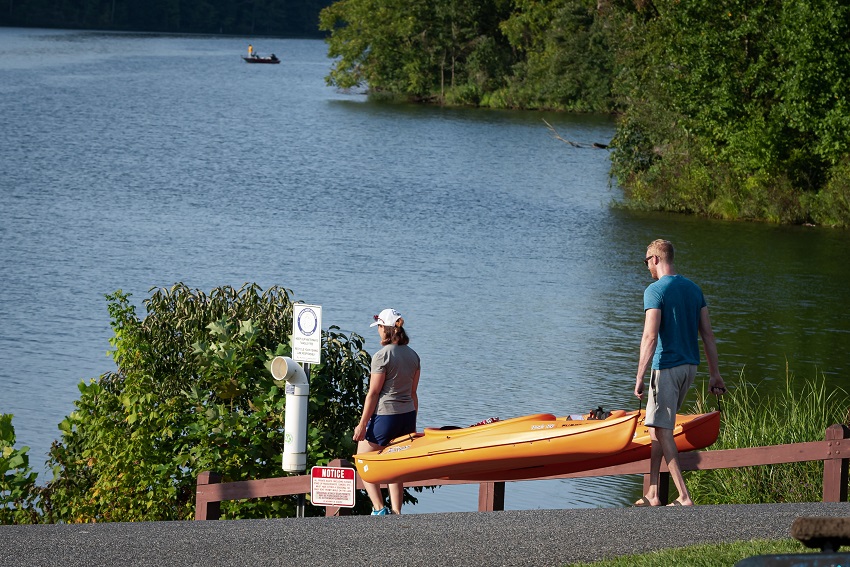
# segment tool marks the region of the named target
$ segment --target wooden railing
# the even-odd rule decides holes
[[[809,442],[740,449],[680,453],[680,465],[683,470],[706,470],[810,461],[824,461],[823,502],[844,502],[848,500],[848,464],[850,460],[850,428],[843,425],[833,425],[827,428],[824,441]],[[196,520],[212,520],[220,518],[220,501],[305,494],[311,490],[311,477],[307,475],[222,483],[220,475],[213,472],[201,472],[198,477],[196,493]],[[409,487],[466,484],[479,484],[479,512],[504,510],[505,481],[485,482],[430,479],[404,484]],[[643,474],[645,488],[648,483],[649,459],[626,464],[569,474],[527,480],[559,479],[634,474]],[[666,504],[669,485],[669,475],[663,462],[659,492],[662,496],[662,503]],[[326,516],[346,514],[348,509],[326,507]],[[351,467],[350,462],[337,458],[328,465]],[[356,482],[356,488],[364,488],[358,475]]]

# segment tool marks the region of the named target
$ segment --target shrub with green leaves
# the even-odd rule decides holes
[[[224,482],[281,476],[285,397],[272,380],[268,366],[274,356],[290,354],[292,304],[289,291],[275,286],[264,291],[250,283],[237,290],[230,287],[215,288],[209,294],[178,284],[169,289],[156,289],[144,303],[147,315],[139,319],[128,295],[120,291],[107,296],[114,336],[111,340],[117,370],[78,386],[81,394],[74,411],[59,425],[63,435],[51,448],[49,461],[55,476],[42,490],[44,521],[84,522],[192,519],[194,515],[194,496],[197,474],[208,469],[220,473]],[[356,449],[350,435],[360,416],[370,361],[357,334],[345,335],[333,326],[323,333],[322,364],[312,366],[308,414],[308,466],[323,465],[333,458],[351,456]],[[295,516],[295,496],[221,503],[223,519]],[[320,514],[323,510],[308,506],[307,514]]]
[[[39,515],[33,504],[36,496],[35,484],[37,473],[33,472],[29,464],[28,447],[14,448],[16,437],[11,414],[0,414],[0,525],[9,524],[23,524],[36,523]]]

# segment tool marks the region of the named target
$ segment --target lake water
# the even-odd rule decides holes
[[[466,425],[490,416],[509,417],[537,412],[576,413],[598,406],[636,408],[632,391],[643,317],[641,293],[650,280],[642,261],[647,243],[660,236],[677,244],[677,269],[702,285],[710,306],[725,379],[732,386],[744,376],[768,391],[785,387],[786,363],[798,381],[824,374],[830,387],[846,384],[850,361],[850,261],[848,233],[815,228],[715,222],[679,216],[625,212],[610,205],[622,195],[608,180],[608,151],[573,147],[553,138],[544,119],[565,138],[587,145],[610,140],[615,126],[609,117],[442,108],[370,102],[363,94],[340,92],[323,84],[330,67],[322,41],[94,33],[0,28],[0,413],[13,413],[19,446],[26,445],[37,469],[78,395],[77,384],[113,368],[106,354],[111,333],[104,295],[123,288],[139,306],[151,287],[183,283],[204,290],[248,282],[292,288],[295,299],[323,306],[323,322],[365,336],[370,353],[379,347],[370,317],[388,305],[401,310],[423,365],[419,426]],[[506,507],[514,509],[620,506],[639,493],[640,477],[515,483],[507,486]],[[439,488],[406,513],[476,510],[477,486]],[[281,65],[247,65],[240,60],[250,40],[261,54],[277,53]]]

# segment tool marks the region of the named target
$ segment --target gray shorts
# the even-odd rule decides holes
[[[689,389],[694,381],[697,369],[697,365],[681,365],[676,367],[651,371],[650,380],[649,395],[647,403],[645,425],[665,429],[675,429],[676,414],[683,404]]]

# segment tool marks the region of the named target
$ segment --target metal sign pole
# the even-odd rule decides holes
[[[298,495],[296,514],[296,518],[304,518],[306,509],[306,495],[302,493]],[[303,367],[305,374],[307,378],[308,388],[310,381],[310,363],[303,363]],[[304,419],[307,420],[307,416],[305,413]]]
[[[298,303],[293,306],[292,361],[303,364],[298,370],[304,380],[303,391],[305,395],[309,392],[310,374],[310,363],[321,364],[322,338],[321,324],[322,318],[322,306]],[[287,403],[285,431],[288,437],[292,431],[297,431],[299,444],[298,448],[300,460],[297,467],[284,465],[284,470],[291,472],[303,472],[306,468],[307,422],[308,402],[305,396],[302,401],[298,418],[298,423],[290,422],[290,411]],[[299,494],[297,504],[296,517],[305,517],[305,506],[306,494]],[[285,442],[284,447],[284,453],[286,456],[287,445]]]

